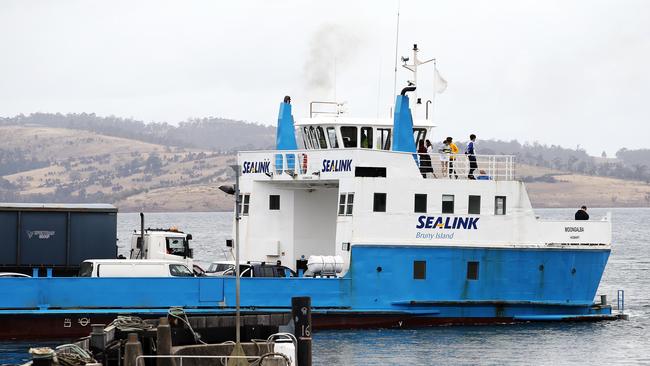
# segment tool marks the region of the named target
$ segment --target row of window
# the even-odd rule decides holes
[[[422,280],[426,279],[426,261],[418,260],[413,262],[413,278],[418,280]],[[468,261],[467,264],[466,280],[478,280],[479,276],[479,262],[475,261]]]
[[[307,149],[318,149],[337,148],[341,145],[345,148],[355,148],[359,147],[372,149],[373,148],[385,150],[390,150],[391,146],[391,128],[382,128],[347,126],[340,126],[340,133],[342,144],[339,144],[336,127],[308,126],[302,128],[302,135],[304,144]],[[425,128],[414,128],[413,132],[414,142],[425,139],[427,130]]]
[[[352,215],[354,202],[354,193],[342,193],[339,198],[338,211],[338,216],[348,216]],[[414,213],[427,213],[427,206],[428,194],[414,194]],[[373,204],[373,212],[386,212],[387,193],[374,193]],[[468,195],[468,214],[481,214],[481,195]],[[455,214],[455,195],[442,195],[442,213],[447,214]],[[506,215],[506,196],[495,196],[494,211],[494,215]],[[250,202],[250,194],[243,194],[239,196],[240,202],[240,215],[248,215]],[[280,210],[280,195],[269,195],[269,210]]]
[[[481,195],[468,195],[468,214],[481,214]],[[427,194],[415,194],[414,199],[414,213],[427,213]],[[455,195],[442,195],[442,213],[451,214],[455,213]],[[494,211],[494,215],[506,215],[506,196],[495,196]]]
[[[414,213],[427,213],[427,194],[414,194]],[[387,193],[374,193],[373,208],[373,212],[386,212],[386,205]],[[455,214],[455,195],[442,195],[442,213],[449,214]],[[481,214],[481,196],[477,195],[469,195],[468,208],[468,214]],[[506,196],[495,196],[494,213],[496,215],[506,215]]]

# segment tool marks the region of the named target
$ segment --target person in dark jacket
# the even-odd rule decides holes
[[[587,208],[586,206],[582,206],[575,214],[575,220],[589,220],[589,215],[586,210],[587,210]]]
[[[418,150],[420,161],[420,172],[425,179],[427,173],[433,173],[433,171],[431,163],[431,159],[426,146],[425,145],[424,140],[420,140],[418,144]]]
[[[467,146],[465,152],[468,158],[469,162],[469,166],[468,179],[476,179],[474,175],[474,171],[478,168],[475,151],[475,145],[476,135],[471,133],[470,137],[470,141]]]

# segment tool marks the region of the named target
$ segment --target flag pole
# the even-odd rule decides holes
[[[434,65],[434,80],[433,93],[431,107],[431,120],[433,123],[434,119],[435,103],[436,93],[437,95],[436,87],[437,79],[436,75],[437,71],[437,61],[434,57],[433,61]]]
[[[399,34],[399,24],[400,10],[401,0],[398,0],[397,14],[396,31],[395,47],[394,70],[394,87],[393,94],[391,98],[391,103],[393,103],[393,99],[395,98],[396,94],[396,89],[398,62],[398,56]]]

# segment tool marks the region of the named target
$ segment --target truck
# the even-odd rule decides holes
[[[131,239],[131,243],[129,255],[129,259],[138,260],[146,259],[149,260],[168,260],[181,262],[191,269],[197,274],[203,274],[204,271],[198,265],[194,264],[193,255],[193,251],[189,243],[192,239],[192,235],[179,230],[177,227],[173,226],[169,228],[144,228],[144,214],[140,212],[141,226],[140,230],[134,230]]]

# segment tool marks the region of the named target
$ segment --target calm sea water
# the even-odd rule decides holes
[[[598,293],[605,294],[614,302],[617,289],[625,289],[627,311],[631,317],[629,321],[614,321],[591,323],[545,323],[486,326],[450,326],[402,330],[396,329],[349,331],[322,331],[314,333],[313,356],[315,365],[473,365],[517,365],[650,364],[650,209],[594,209],[589,211],[593,218],[601,217],[611,210],[614,224],[612,253]],[[146,227],[165,227],[175,225],[194,236],[195,256],[206,263],[213,259],[222,259],[226,238],[231,237],[231,213],[160,213],[146,215]],[[0,363],[16,363],[28,359],[27,349],[34,344],[30,342],[1,342],[0,347]],[[121,253],[127,254],[130,236],[133,229],[140,227],[138,214],[118,214],[118,234]],[[535,211],[540,218],[556,219],[572,219],[573,209],[539,209]]]

